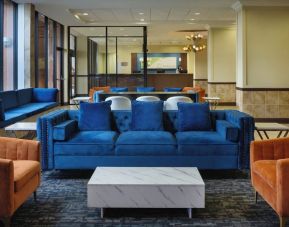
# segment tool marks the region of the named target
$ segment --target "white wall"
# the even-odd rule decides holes
[[[85,36],[77,36],[77,54],[76,52],[77,58],[77,75],[86,75],[88,74],[87,67],[87,37]],[[83,78],[78,78],[77,83],[77,93],[79,94],[83,94],[87,93],[87,78],[85,77]]]
[[[208,49],[208,82],[236,82],[236,29],[222,28],[213,28],[209,30]]]

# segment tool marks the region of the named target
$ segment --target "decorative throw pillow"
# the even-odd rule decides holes
[[[57,100],[58,89],[54,88],[33,88],[33,101],[36,102],[56,102]]]
[[[163,131],[163,101],[155,101],[149,102],[137,101],[133,101],[132,104],[132,117],[131,130],[136,131]]]
[[[4,121],[5,119],[4,108],[3,103],[1,98],[0,101],[0,121]]]
[[[80,109],[78,126],[80,130],[91,131],[110,131],[111,129],[110,119],[111,115],[111,109],[110,107],[112,102],[110,101],[105,101],[107,102],[92,103],[88,103],[86,102],[80,103]]]
[[[207,103],[184,103],[180,102],[176,105],[178,105],[178,131],[210,131],[211,129],[210,113],[209,104]]]

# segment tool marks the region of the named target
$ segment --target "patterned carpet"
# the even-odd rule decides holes
[[[127,227],[138,226],[151,226],[155,227],[168,226],[255,226],[279,226],[279,221],[274,211],[262,200],[255,204],[253,191],[247,175],[238,171],[201,171],[203,177],[206,185],[206,209],[193,209],[193,218],[188,220],[186,209],[106,209],[104,220],[100,219],[100,209],[87,208],[86,189],[86,185],[93,171],[51,171],[43,173],[42,182],[41,186],[38,191],[38,201],[35,203],[32,197],[17,210],[12,220],[13,226],[101,226],[123,226]]]

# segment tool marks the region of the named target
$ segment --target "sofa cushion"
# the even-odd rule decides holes
[[[33,88],[24,88],[26,89],[21,89],[16,91],[17,93],[18,102],[19,106],[30,103],[32,102],[33,92]]]
[[[4,121],[5,119],[4,108],[2,100],[0,98],[0,121]]]
[[[146,102],[138,101],[133,101],[132,104],[132,117],[131,130],[136,131],[162,131],[163,129],[163,101]]]
[[[127,132],[121,133],[116,142],[116,155],[167,155],[176,153],[176,141],[174,137],[171,133],[164,131],[129,131]]]
[[[178,105],[178,131],[210,131],[211,129],[210,113],[209,104],[207,103],[184,103],[180,102],[176,105]]]
[[[75,134],[72,138],[66,141],[56,141],[54,147],[54,151],[55,155],[65,155],[69,156],[74,155],[84,156],[107,155],[114,155],[115,142],[117,138],[118,134],[113,131],[80,131]]]
[[[189,131],[187,132],[176,132],[176,136],[178,147],[178,151],[180,154],[193,155],[238,155],[238,144],[228,141],[216,132],[210,131]]]
[[[17,161],[13,161],[14,169],[14,188],[15,192],[19,192],[23,187],[23,186],[31,180],[35,175],[40,174],[40,163],[36,161],[22,160],[15,160]]]
[[[255,162],[254,162],[252,166],[252,170],[260,177],[269,185],[274,189],[276,188],[276,171],[277,161],[275,160],[260,160]]]
[[[50,102],[46,103],[47,102],[43,103],[30,103],[20,106],[13,108],[8,111],[11,113],[21,113],[29,115],[31,115],[38,112],[42,112],[41,111],[49,108],[56,105],[56,103],[54,102]]]
[[[18,102],[17,95],[16,91],[3,91],[1,92],[0,93],[0,99],[2,99],[3,105],[4,110],[6,111],[8,109],[12,109],[10,108],[16,107],[18,106]]]
[[[53,139],[55,140],[59,140],[63,141],[71,138],[73,135],[77,130],[77,121],[75,120],[69,120],[62,122],[63,123],[57,125],[53,127]]]
[[[80,109],[79,120],[78,125],[80,130],[101,131],[110,131],[111,129],[111,108],[110,108],[112,101],[105,101],[107,102],[91,103],[85,103],[87,102],[80,103]]]
[[[33,102],[55,102],[57,101],[57,97],[58,89],[54,88],[33,88]]]

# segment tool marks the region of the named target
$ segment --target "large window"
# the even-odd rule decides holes
[[[0,27],[2,27],[0,34],[1,44],[0,53],[2,57],[0,59],[1,73],[0,80],[1,78],[0,86],[0,90],[12,90],[17,88],[17,48],[17,33],[16,35],[17,27],[16,18],[17,8],[17,4],[16,4],[9,0],[4,0],[0,2],[1,6],[2,24]]]
[[[58,88],[60,91],[60,99],[59,101],[63,102],[63,41],[63,37],[64,29],[62,25],[41,14],[36,11],[35,18],[35,32],[36,36],[35,43],[35,75],[36,87],[51,88]]]

